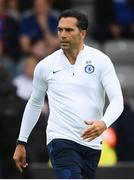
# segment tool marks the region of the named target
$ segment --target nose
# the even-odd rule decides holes
[[[63,39],[67,38],[67,34],[65,30],[64,29],[61,33],[60,31],[60,35],[62,39]]]

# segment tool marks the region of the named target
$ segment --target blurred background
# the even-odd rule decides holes
[[[122,114],[116,122],[111,127],[107,129],[103,135],[103,148],[101,157],[97,171],[96,178],[110,178],[114,179],[123,178],[134,178],[134,174],[133,170],[134,166],[134,79],[134,0],[54,0],[0,0],[0,178],[55,178],[47,153],[46,142],[46,128],[49,111],[47,96],[44,100],[44,106],[39,120],[30,136],[28,145],[27,146],[27,160],[29,163],[29,167],[21,174],[18,172],[12,159],[13,154],[20,127],[23,112],[32,90],[32,81],[34,68],[39,61],[51,53],[59,48],[59,44],[57,36],[57,18],[63,10],[70,8],[76,9],[84,13],[88,16],[89,24],[89,28],[85,42],[85,44],[98,49],[107,54],[111,59],[114,65],[123,90],[125,108]]]

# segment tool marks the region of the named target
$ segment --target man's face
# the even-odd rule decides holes
[[[47,14],[49,12],[50,8],[50,6],[47,0],[34,0],[34,9],[37,15],[40,14],[38,15],[43,14]]]
[[[79,29],[77,26],[77,19],[73,17],[64,17],[66,18],[62,18],[59,20],[58,27],[58,35],[60,42],[61,48],[64,50],[72,50],[78,48],[82,42],[85,35],[84,31]]]

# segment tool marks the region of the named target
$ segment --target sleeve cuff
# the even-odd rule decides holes
[[[19,144],[26,146],[28,144],[26,142],[22,141],[21,141],[17,139],[16,145],[20,145]]]

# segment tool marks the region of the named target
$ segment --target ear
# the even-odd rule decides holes
[[[84,39],[87,33],[87,31],[85,30],[81,30],[81,34]]]

